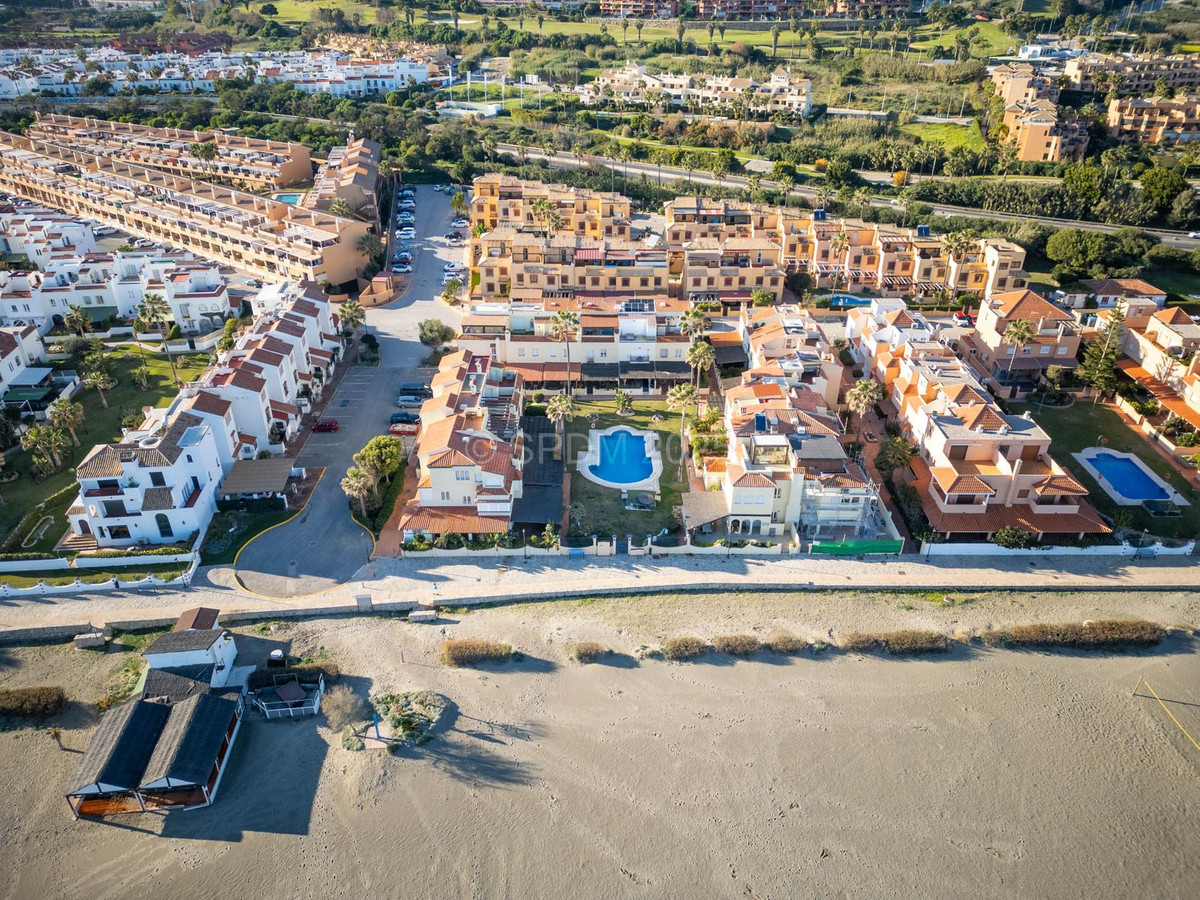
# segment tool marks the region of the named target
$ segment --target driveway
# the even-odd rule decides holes
[[[404,296],[391,306],[367,310],[367,327],[380,341],[381,367],[354,366],[345,374],[323,415],[339,421],[337,433],[311,433],[297,463],[308,468],[325,467],[325,474],[304,511],[289,523],[267,532],[246,546],[238,559],[237,572],[245,587],[264,595],[282,597],[312,593],[349,580],[369,559],[373,541],[351,518],[340,482],[353,456],[370,438],[387,432],[387,425],[401,381],[430,379],[431,371],[418,369],[428,350],[417,339],[420,320],[438,318],[457,328],[461,314],[439,302],[443,264],[464,259],[464,248],[450,248],[442,237],[453,218],[447,196],[423,185],[417,188],[418,209],[412,282]]]

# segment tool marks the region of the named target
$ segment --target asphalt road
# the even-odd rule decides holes
[[[649,163],[616,161],[602,157],[587,155],[580,157],[568,154],[557,154],[552,157],[539,149],[526,148],[526,156],[532,159],[545,160],[552,168],[571,169],[593,164],[611,168],[616,174],[612,189],[620,191],[620,177],[626,173],[664,182],[689,180],[695,183],[724,187],[747,188],[747,177],[732,174],[720,176],[700,171],[689,172],[683,169]],[[928,204],[935,214],[980,217],[1002,220],[1035,221],[1049,226],[1075,228],[1111,233],[1118,231],[1122,226],[1076,220],[1008,213],[940,204]],[[1185,232],[1161,229],[1144,229],[1159,237],[1163,243],[1189,250],[1200,246],[1200,240],[1189,238]],[[815,200],[817,189],[796,185],[790,193]],[[514,144],[497,144],[497,151],[516,155],[518,149]],[[871,198],[870,205],[882,207],[891,205],[890,198]],[[762,185],[778,187],[774,183],[764,179]]]
[[[418,371],[420,362],[429,352],[417,339],[419,321],[436,317],[456,327],[461,316],[440,302],[442,272],[445,262],[462,260],[465,250],[449,247],[443,237],[453,217],[447,196],[427,186],[417,187],[417,238],[413,241],[414,271],[406,294],[391,306],[367,310],[367,328],[380,341],[381,367],[353,366],[344,376],[324,415],[339,420],[338,432],[311,434],[299,458],[299,466],[325,468],[325,474],[301,516],[264,534],[245,547],[238,560],[237,573],[248,589],[270,596],[284,597],[315,592],[349,580],[368,560],[373,541],[351,518],[340,482],[354,455],[373,436],[385,433],[401,381],[429,380],[430,371]]]

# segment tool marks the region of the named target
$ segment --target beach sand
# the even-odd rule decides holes
[[[831,652],[734,660],[713,654],[683,665],[634,656],[666,634],[788,629],[815,638],[819,625],[772,598],[739,604],[642,599],[542,604],[452,615],[434,627],[365,618],[290,624],[264,636],[303,654],[326,654],[340,665],[344,681],[361,693],[429,688],[451,698],[444,729],[432,743],[400,754],[345,751],[321,718],[270,723],[248,716],[216,804],[205,810],[76,822],[61,795],[97,718],[80,703],[65,716],[62,752],[43,731],[0,732],[0,815],[8,825],[0,866],[0,898],[115,898],[540,897],[1193,897],[1200,880],[1200,754],[1138,681],[1149,681],[1191,735],[1200,737],[1200,705],[1200,678],[1200,659],[1184,636],[1154,652],[1126,654],[1033,653],[958,647],[942,659],[904,660]],[[82,700],[95,700],[116,657],[57,647],[0,650],[0,687],[57,681]],[[436,659],[444,635],[502,639],[523,651],[522,661],[477,669],[447,670]],[[915,599],[917,623],[955,630],[997,617],[984,603],[947,610]],[[581,666],[567,659],[571,641],[597,640],[619,652],[599,664]]]

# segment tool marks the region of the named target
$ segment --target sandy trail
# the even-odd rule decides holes
[[[1200,756],[1152,698],[1130,694],[1139,678],[1148,680],[1191,734],[1200,736],[1200,706],[1200,680],[1200,658],[1181,637],[1156,653],[1098,656],[959,649],[936,661],[901,661],[832,653],[734,662],[715,656],[687,665],[632,658],[637,647],[683,621],[668,606],[646,611],[605,602],[590,605],[550,604],[475,612],[446,627],[447,634],[503,638],[525,651],[525,661],[483,670],[449,670],[435,663],[442,630],[377,618],[291,625],[281,632],[298,652],[330,652],[357,690],[431,688],[455,702],[451,723],[434,743],[399,757],[344,751],[321,719],[274,723],[249,719],[216,807],[163,817],[125,817],[108,824],[73,822],[60,793],[78,758],[31,730],[0,734],[0,814],[9,825],[0,867],[0,898],[264,897],[566,897],[1190,897],[1200,879]],[[39,681],[51,671],[70,676],[77,696],[97,692],[109,660],[48,648],[5,650],[0,685]],[[578,666],[566,660],[569,642],[595,638],[622,652],[603,665]],[[755,607],[742,627],[801,626],[776,609]],[[68,748],[84,746],[95,718],[76,710],[63,740]],[[709,637],[725,624],[701,611],[687,630]]]

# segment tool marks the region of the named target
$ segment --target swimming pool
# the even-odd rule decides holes
[[[640,482],[649,477],[653,470],[653,464],[646,451],[645,438],[628,430],[620,429],[599,437],[599,463],[589,466],[589,470],[600,479],[616,484],[626,484]]]
[[[283,193],[274,195],[275,200],[291,205],[298,205],[304,195],[301,193]]]
[[[1149,501],[1170,501],[1178,505],[1187,505],[1187,501],[1134,454],[1097,447],[1090,447],[1074,455],[1113,500],[1122,506],[1137,506]]]
[[[581,475],[596,484],[624,491],[657,491],[663,468],[662,458],[658,446],[658,435],[652,431],[644,431],[623,426],[612,426],[606,429],[588,431],[588,449],[578,454],[577,469]]]

